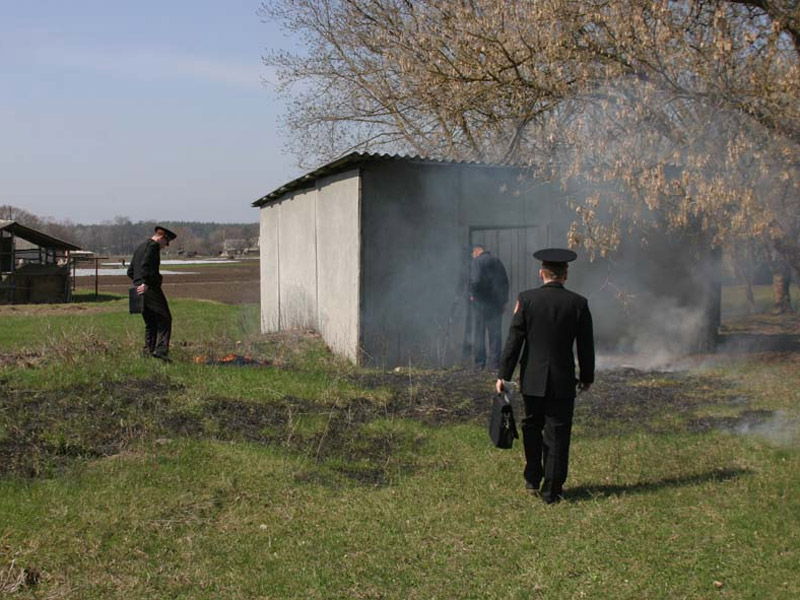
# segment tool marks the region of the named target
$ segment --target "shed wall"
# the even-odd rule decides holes
[[[534,226],[547,227],[552,219],[553,192],[542,186],[525,197],[511,192],[517,172],[511,170],[458,165],[427,165],[418,163],[394,161],[367,165],[362,172],[363,276],[362,340],[365,354],[377,364],[388,366],[410,364],[452,365],[469,360],[467,328],[469,309],[467,286],[470,258],[470,234],[473,228]]]
[[[366,359],[376,364],[389,366],[425,363],[444,364],[452,360],[448,342],[451,308],[458,296],[464,245],[457,218],[461,188],[456,170],[438,169],[438,177],[410,163],[391,162],[370,164],[364,169],[362,177],[362,199],[363,247],[362,255],[363,283],[362,340]]]
[[[317,329],[317,277],[316,215],[317,189],[297,194],[289,201],[281,202],[279,208],[279,280],[280,330],[301,328]]]
[[[357,362],[359,357],[360,251],[360,179],[357,172],[350,171],[321,181],[317,197],[316,227],[317,239],[318,329],[326,343],[337,353]]]
[[[279,255],[280,249],[279,240],[280,204],[273,204],[260,209],[260,293],[261,315],[261,332],[274,332],[280,330],[280,302],[279,269]]]
[[[357,360],[359,343],[358,310],[360,298],[359,273],[360,240],[359,231],[359,171],[351,171],[319,180],[315,188],[296,193],[261,208],[260,213],[261,293],[261,331],[268,332],[290,329],[313,329],[319,331],[326,342],[334,351],[353,360]]]

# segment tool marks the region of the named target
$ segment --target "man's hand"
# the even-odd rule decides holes
[[[146,284],[142,283],[136,288],[137,290],[137,294],[142,295],[145,293],[148,288]]]
[[[577,387],[579,393],[585,392],[589,390],[592,384],[590,383],[578,382]]]
[[[503,380],[501,379],[497,379],[496,384],[496,390],[498,394],[502,394],[505,388],[504,387]]]

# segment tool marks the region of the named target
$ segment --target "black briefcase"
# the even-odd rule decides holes
[[[503,449],[508,449],[512,448],[514,439],[518,439],[518,434],[509,392],[495,396],[493,403],[489,426],[489,435],[492,442],[495,447]]]
[[[144,295],[138,294],[136,286],[129,288],[129,314],[141,314],[143,311]]]

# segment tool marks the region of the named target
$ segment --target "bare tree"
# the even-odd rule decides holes
[[[18,221],[22,224],[29,227],[37,228],[41,225],[42,221],[39,217],[23,209],[10,205],[0,205],[0,219],[5,220]]]
[[[796,269],[800,266],[800,4],[797,0],[549,0],[273,0],[263,4],[263,16],[280,21],[307,42],[304,54],[274,53],[264,59],[279,71],[283,90],[294,102],[286,120],[303,155],[311,160],[328,159],[352,149],[398,151],[452,159],[470,159],[530,165],[537,176],[558,178],[573,192],[577,217],[571,240],[601,255],[616,247],[622,231],[644,225],[700,230],[714,244],[731,246],[736,240],[763,239]]]

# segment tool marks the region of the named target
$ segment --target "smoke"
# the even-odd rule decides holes
[[[464,251],[468,239],[458,224],[459,205],[462,200],[457,167],[391,160],[373,162],[361,172],[363,201],[361,207],[362,260],[361,277],[363,302],[361,319],[363,351],[372,363],[387,366],[418,364],[448,366],[460,362],[466,299],[462,288],[463,268],[468,258]]]
[[[595,310],[594,320],[603,324],[602,330],[622,333],[617,339],[607,337],[601,340],[606,350],[598,359],[598,368],[613,368],[624,365],[643,370],[681,370],[690,366],[687,356],[699,343],[698,337],[707,329],[707,312],[699,307],[680,306],[674,297],[657,297],[651,294],[643,294],[639,304],[624,311],[614,310],[613,305],[606,305],[606,310]]]
[[[362,351],[375,363],[387,366],[417,364],[448,366],[462,362],[468,343],[466,274],[470,260],[468,249],[476,234],[489,251],[502,260],[511,281],[511,293],[502,331],[505,339],[517,292],[540,285],[537,276],[539,263],[531,257],[534,251],[547,246],[566,247],[569,229],[574,216],[561,192],[554,185],[518,181],[520,170],[422,162],[391,160],[374,162],[362,169],[361,260],[362,305],[361,322]],[[689,353],[707,349],[716,332],[715,313],[719,306],[718,290],[713,284],[718,257],[703,250],[697,238],[684,237],[653,228],[645,245],[640,240],[624,239],[612,257],[590,261],[585,251],[571,269],[566,287],[589,298],[598,348],[607,353],[634,355],[640,368],[663,368]]]
[[[783,411],[776,411],[769,420],[761,422],[755,422],[743,421],[734,428],[734,432],[744,435],[751,435],[765,440],[772,444],[782,447],[794,447],[800,445],[800,421],[795,417],[790,416]]]

